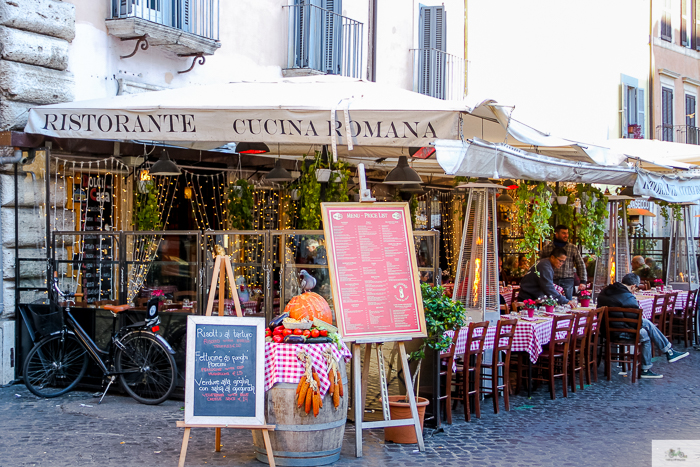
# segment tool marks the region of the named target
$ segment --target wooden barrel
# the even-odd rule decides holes
[[[343,396],[337,409],[334,408],[332,398],[328,392],[323,399],[323,406],[315,418],[312,411],[308,416],[302,408],[297,408],[295,392],[298,384],[276,383],[265,395],[265,411],[267,424],[276,425],[275,430],[269,433],[276,465],[285,466],[317,466],[331,464],[339,459],[344,435],[348,406],[348,389],[345,365],[343,361],[339,364],[343,385]],[[269,464],[264,444],[260,430],[253,430],[254,444],[257,460]]]

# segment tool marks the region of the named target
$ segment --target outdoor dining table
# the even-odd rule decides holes
[[[551,340],[553,315],[572,314],[568,313],[551,313],[531,318],[518,316],[518,320],[511,349],[512,352],[522,352],[527,354],[528,372],[528,397],[531,391],[531,369],[532,363],[536,363],[545,345]],[[465,353],[468,335],[466,326],[464,332],[460,332],[457,339],[454,356],[462,355]],[[484,350],[493,349],[496,330],[496,325],[489,325],[484,343]],[[592,307],[585,308],[580,307],[571,311],[592,311]],[[454,337],[454,331],[446,331],[447,336]],[[475,341],[472,345],[472,350],[476,350],[479,346]],[[476,335],[481,335],[481,329],[475,329]],[[510,318],[510,315],[503,315],[502,318]],[[453,370],[456,370],[456,363],[453,363]]]

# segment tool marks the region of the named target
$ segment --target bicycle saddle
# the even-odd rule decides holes
[[[125,311],[131,308],[131,307],[132,306],[124,304],[126,305],[104,305],[103,308],[110,311],[114,313],[117,313]]]

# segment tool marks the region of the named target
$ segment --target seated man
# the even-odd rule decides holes
[[[659,351],[666,354],[669,364],[688,356],[688,352],[683,353],[673,350],[671,344],[659,329],[649,320],[642,318],[642,328],[640,332],[640,342],[642,353],[642,369],[641,378],[660,378],[664,376],[651,371],[652,363],[651,342],[653,341]],[[633,273],[629,273],[623,277],[622,282],[616,282],[604,288],[597,297],[598,306],[633,308],[640,309],[639,304],[633,294],[640,282],[640,277]],[[610,313],[611,317],[622,317],[622,313]]]
[[[566,260],[566,250],[561,247],[555,247],[549,257],[540,259],[521,280],[518,301],[522,302],[527,299],[537,300],[541,296],[551,296],[561,304],[572,303],[563,295],[556,290],[553,283],[554,269],[560,268]]]

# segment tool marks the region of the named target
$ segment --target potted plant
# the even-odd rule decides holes
[[[590,306],[591,296],[591,292],[588,290],[584,290],[579,293],[580,301],[582,307],[586,307]]]
[[[423,282],[421,289],[427,332],[427,337],[421,341],[418,349],[410,353],[410,361],[417,364],[412,377],[414,390],[418,391],[421,364],[426,355],[426,348],[438,353],[449,349],[452,344],[452,339],[446,332],[462,325],[465,321],[466,314],[463,304],[455,301],[446,295],[443,286],[433,287]],[[417,442],[414,425],[385,428],[385,440],[408,444]],[[405,419],[411,417],[410,408],[406,394],[396,396],[389,396],[389,404],[391,419]],[[416,400],[422,429],[425,414],[425,410],[429,402],[427,398],[417,397]],[[433,371],[439,371],[438,367]]]
[[[228,217],[230,224],[230,228],[234,230],[251,230],[253,227],[253,217],[254,201],[252,187],[246,180],[241,179],[236,182],[231,184],[228,191],[227,198]]]
[[[552,297],[550,296],[546,296],[539,299],[539,303],[545,307],[545,311],[549,313],[551,313],[554,311],[554,307],[557,305],[557,301]]]
[[[534,310],[536,309],[537,303],[535,300],[530,299],[526,299],[523,303],[524,307],[527,311],[529,319],[534,317]]]

